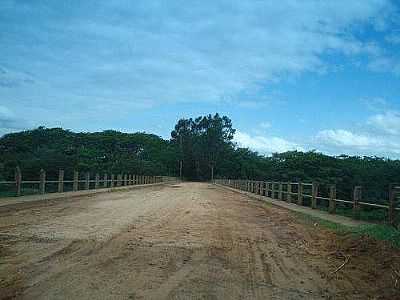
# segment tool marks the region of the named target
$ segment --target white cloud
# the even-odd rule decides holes
[[[381,146],[380,142],[374,138],[365,135],[355,134],[350,131],[341,129],[334,130],[330,129],[328,130],[324,130],[320,131],[317,135],[317,139],[322,142],[328,144],[339,146],[350,147],[365,148],[373,146]]]
[[[400,112],[396,111],[387,111],[381,114],[377,114],[369,118],[368,123],[369,124],[379,129],[388,134],[395,135],[399,135],[400,137]]]
[[[304,149],[300,146],[295,143],[291,142],[279,137],[267,136],[262,136],[258,135],[254,136],[249,135],[249,134],[238,131],[237,130],[233,141],[237,142],[240,147],[247,147],[255,151],[265,154],[269,154],[277,152],[283,152],[287,151],[296,150],[303,151]]]
[[[346,154],[365,155],[373,155],[391,157],[400,157],[400,139],[394,139],[384,136],[374,136],[370,134],[356,133],[348,130],[340,129],[329,129],[320,131],[316,136],[315,141],[322,149],[330,153],[339,154],[348,153]]]

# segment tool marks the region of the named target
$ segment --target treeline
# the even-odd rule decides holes
[[[9,179],[13,177],[15,166],[19,166],[25,179],[38,178],[38,173],[41,168],[45,169],[49,178],[56,178],[59,169],[64,169],[65,173],[70,176],[75,169],[81,172],[122,173],[131,173],[147,175],[175,175],[176,169],[176,151],[171,143],[153,134],[139,133],[123,133],[111,130],[92,133],[76,133],[58,128],[48,128],[40,127],[36,129],[5,135],[0,140],[0,179]]]
[[[40,168],[46,169],[49,178],[57,178],[58,169],[63,168],[67,175],[75,170],[87,172],[128,173],[151,175],[182,176],[189,180],[209,180],[213,175],[217,178],[251,179],[260,180],[318,182],[324,185],[336,183],[340,194],[347,198],[351,197],[352,188],[356,185],[363,185],[367,199],[374,201],[388,198],[386,194],[390,183],[400,183],[400,161],[374,157],[360,157],[343,155],[334,157],[315,152],[302,152],[294,151],[264,156],[248,149],[238,147],[233,141],[235,130],[229,117],[216,115],[211,115],[179,120],[171,133],[171,140],[165,140],[153,134],[141,133],[123,133],[111,130],[92,133],[76,133],[58,128],[40,128],[6,135],[0,138],[0,180],[13,179],[15,166],[20,166],[25,179],[37,179]]]

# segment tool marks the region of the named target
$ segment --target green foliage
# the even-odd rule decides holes
[[[354,185],[363,185],[363,201],[378,203],[387,202],[389,184],[395,182],[400,183],[400,161],[373,157],[362,157],[341,155],[336,157],[328,156],[314,151],[306,152],[292,151],[265,156],[259,154],[246,148],[240,148],[232,141],[235,131],[230,118],[216,114],[179,120],[171,134],[171,140],[165,140],[153,134],[139,133],[123,133],[111,130],[92,133],[76,133],[58,128],[40,128],[6,135],[0,138],[0,180],[13,179],[15,166],[20,165],[24,179],[37,179],[41,168],[46,169],[48,178],[57,178],[58,169],[63,168],[66,173],[66,178],[71,178],[73,170],[94,172],[133,173],[149,175],[162,175],[179,176],[179,162],[183,160],[183,176],[188,179],[197,180],[210,180],[212,168],[216,178],[247,179],[257,180],[319,182],[322,196],[328,197],[326,186],[333,183],[337,185],[337,198],[351,200]]]
[[[190,179],[209,179],[213,170],[221,161],[227,158],[223,155],[235,150],[231,142],[235,131],[232,127],[231,121],[227,116],[220,117],[218,113],[213,116],[201,116],[195,119],[180,119],[171,133],[171,141],[179,151],[179,159],[183,164],[183,176]]]
[[[73,170],[96,172],[119,173],[125,172],[150,175],[175,175],[176,152],[174,147],[171,143],[151,134],[141,133],[128,134],[110,130],[102,132],[88,133],[76,133],[58,128],[48,129],[40,126],[38,129],[5,135],[0,140],[0,176],[4,179],[13,179],[15,166],[19,165],[23,173],[24,179],[37,179],[40,168],[46,169],[48,178],[56,178],[60,168],[64,169],[67,175],[71,178]]]

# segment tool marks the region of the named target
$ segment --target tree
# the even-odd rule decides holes
[[[200,179],[209,178],[213,179],[214,175],[214,169],[222,153],[233,147],[232,142],[235,131],[232,127],[232,121],[226,116],[220,117],[218,113],[213,116],[201,116],[195,119],[180,119],[171,133],[171,141],[177,145],[180,149],[181,162],[182,160],[185,166],[184,171],[186,177],[194,179]],[[210,169],[210,177],[206,173],[206,169]]]

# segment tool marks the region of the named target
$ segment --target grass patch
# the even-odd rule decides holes
[[[379,223],[387,221],[388,219],[387,209],[375,208],[369,208],[361,207],[359,214],[358,220],[369,222]],[[336,214],[339,215],[347,217],[352,218],[354,217],[353,210],[351,207],[341,206],[338,205],[336,209]],[[325,211],[328,211],[328,207],[324,206],[318,206],[318,209]]]
[[[396,248],[400,248],[400,230],[388,225],[380,224],[372,224],[362,225],[355,227],[348,226],[336,223],[329,221],[313,216],[298,212],[294,212],[298,219],[309,225],[317,224],[322,227],[333,231],[340,235],[350,234],[356,237],[367,236],[374,239],[388,242]]]

